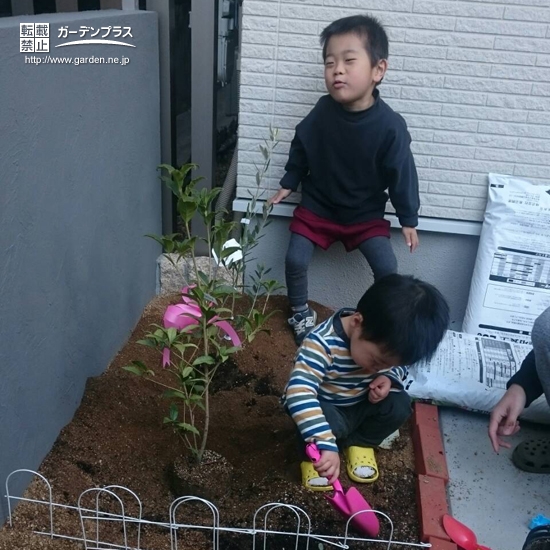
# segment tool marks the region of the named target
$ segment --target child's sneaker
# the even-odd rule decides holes
[[[316,326],[317,314],[309,305],[306,310],[296,313],[288,319],[288,324],[293,327],[294,335],[296,343],[299,347],[307,334]]]

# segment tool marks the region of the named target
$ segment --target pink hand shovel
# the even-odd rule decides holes
[[[446,532],[454,543],[463,550],[492,550],[487,547],[482,545],[477,542],[477,538],[475,534],[471,529],[448,514],[443,515],[443,525]]]
[[[331,495],[323,495],[330,503],[344,518],[348,519],[357,513],[353,518],[351,522],[355,528],[363,532],[371,537],[377,537],[379,533],[380,527],[379,521],[377,516],[372,510],[370,505],[355,487],[351,487],[345,492],[339,480],[337,480],[333,483],[334,493]],[[320,459],[321,455],[317,447],[313,442],[306,445],[306,455],[315,463]]]

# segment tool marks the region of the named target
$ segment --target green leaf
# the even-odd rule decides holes
[[[240,347],[232,346],[234,347],[222,348],[224,353],[227,355],[236,353],[242,350],[241,347]]]
[[[250,328],[252,327],[252,322],[247,317],[241,316],[239,317],[241,324],[242,322],[243,326]]]
[[[123,369],[134,374],[138,376],[142,376],[145,374],[146,374],[143,370],[137,367],[133,366],[124,366]]]
[[[241,250],[241,246],[231,246],[233,247],[229,247],[223,248],[218,256],[222,259],[224,259],[228,257],[234,253]]]
[[[141,361],[135,360],[131,362],[131,365],[125,366],[122,368],[139,376],[147,374],[154,374],[154,372],[148,369],[148,367]]]
[[[210,281],[208,275],[203,272],[199,270],[198,275],[202,282],[207,286],[208,286]]]
[[[186,388],[190,391],[196,393],[199,391],[196,389],[196,385],[199,380],[192,378],[188,378],[180,381],[180,385],[184,386]]]
[[[197,386],[199,388],[196,395],[192,395],[189,397],[189,401],[196,402],[196,403],[204,401],[203,400],[203,396],[198,394],[204,390],[204,387],[200,386],[201,387]]]
[[[147,339],[138,340],[137,343],[144,346],[154,348],[156,349],[157,348],[156,341],[153,339],[145,338]]]
[[[219,315],[226,313],[232,315],[233,311],[229,308],[221,307],[215,309],[216,314]],[[227,318],[229,319],[222,319],[230,321],[231,319],[231,317]]]
[[[154,234],[145,234],[145,237],[150,238],[154,240],[160,244],[162,247],[163,245],[163,238],[162,236],[158,236]]]
[[[172,173],[170,178],[160,178],[164,180],[166,185],[172,192],[176,197],[180,197],[182,193],[183,179],[180,172],[178,170],[174,170]]]
[[[180,171],[184,178],[188,175],[188,173],[192,170],[198,169],[199,167],[200,166],[195,163],[187,163],[183,165],[182,165],[180,169]]]
[[[174,347],[183,355],[188,347],[189,348],[197,349],[197,345],[190,343],[183,344],[181,343],[176,343],[175,342]]]
[[[175,243],[174,247],[174,251],[178,254],[179,257],[183,257],[187,255],[194,248],[196,240],[196,236],[191,238]]]
[[[168,164],[161,164],[159,165],[158,165],[157,169],[163,169],[167,170],[170,175],[175,169],[174,167]]]
[[[171,327],[167,329],[166,333],[168,338],[169,344],[172,344],[177,337],[178,332],[176,328],[172,327]]]
[[[169,416],[170,420],[174,422],[177,421],[178,415],[178,409],[177,407],[173,402],[170,406],[169,412]]]
[[[187,366],[181,371],[181,375],[180,375],[182,379],[188,378],[192,373],[193,372],[193,368],[191,366]]]
[[[177,204],[177,209],[179,214],[186,224],[190,222],[197,211],[197,204],[191,198],[185,197],[180,197]]]
[[[264,157],[265,160],[267,160],[269,156],[268,148],[261,145],[259,147],[261,152]]]
[[[214,221],[216,213],[214,212],[203,212],[202,215],[204,219],[205,225],[210,226],[211,226],[213,221]]]
[[[207,336],[210,338],[212,338],[218,335],[218,331],[219,331],[218,327],[216,325],[210,324],[207,329],[206,332]],[[212,316],[213,315],[209,316],[212,317]]]
[[[190,324],[179,331],[180,335],[186,335],[189,337],[197,336],[193,333],[199,333],[199,327],[198,323],[196,324]],[[191,345],[193,344],[189,344],[187,345]],[[198,346],[194,346],[195,348]]]
[[[193,361],[193,366],[198,366],[203,364],[214,365],[216,362],[214,358],[208,355],[204,355],[197,358]]]
[[[199,430],[190,424],[183,422],[177,424],[178,427],[184,431],[187,431],[193,433],[197,435],[201,435],[200,434]]]
[[[178,398],[186,400],[188,398],[185,394],[178,390],[166,390],[163,394],[164,399],[165,398]]]

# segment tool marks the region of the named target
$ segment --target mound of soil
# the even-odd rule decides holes
[[[221,527],[251,529],[255,511],[266,503],[279,502],[297,505],[308,513],[312,521],[312,533],[343,536],[345,524],[320,493],[309,492],[300,486],[298,446],[293,422],[282,409],[279,400],[291,368],[296,347],[286,323],[287,298],[270,298],[269,310],[279,310],[269,321],[270,334],[263,333],[220,368],[211,400],[211,424],[208,447],[216,461],[223,460],[223,466],[210,467],[206,459],[200,486],[210,494],[219,511]],[[159,353],[136,343],[154,323],[160,324],[166,305],[179,302],[179,295],[155,298],[146,308],[130,339],[103,375],[89,379],[82,402],[72,421],[61,432],[39,470],[52,484],[54,502],[75,506],[84,490],[115,484],[129,488],[137,494],[143,505],[143,519],[153,522],[169,522],[169,506],[179,494],[173,479],[174,464],[185,470],[187,452],[178,436],[170,428],[163,428],[163,418],[167,416],[168,404],[157,387],[121,369],[136,358],[148,364],[160,364]],[[415,499],[413,455],[409,427],[405,425],[400,439],[391,451],[377,450],[380,478],[373,485],[355,485],[373,507],[387,514],[394,522],[394,541],[418,542],[417,513]],[[42,505],[24,502],[18,506],[14,516],[14,526],[0,529],[0,550],[82,549],[81,543],[31,534],[48,528],[48,508]],[[142,527],[140,549],[163,550],[171,548],[169,530],[156,524]],[[68,536],[83,537],[78,513],[54,507],[54,531]],[[213,547],[211,532],[189,528],[178,532],[179,547],[199,550]],[[177,513],[177,522],[197,525],[210,525],[212,517],[203,504],[186,504]],[[219,549],[252,548],[252,535],[220,532]],[[269,515],[268,528],[293,533],[295,520],[284,510]],[[110,527],[101,522],[102,540],[122,545],[123,533],[120,522]],[[281,535],[269,535],[267,547],[272,549],[295,548],[295,540]],[[33,481],[26,494],[27,498],[44,499],[47,494],[41,482]],[[136,526],[128,524],[127,531],[128,546],[137,546]],[[137,504],[124,497],[127,515],[137,514]],[[83,507],[93,507],[96,495],[90,493],[82,497]],[[328,317],[332,311],[315,304],[321,320]],[[389,526],[383,522],[381,537],[389,536]],[[119,513],[112,500],[101,507],[111,507],[114,513]],[[352,485],[344,473],[341,478],[345,487]],[[352,543],[354,548],[366,547],[364,543]],[[256,544],[263,544],[262,536],[257,535]],[[258,516],[258,527],[263,526],[263,517]]]

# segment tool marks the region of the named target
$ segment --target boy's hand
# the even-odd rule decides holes
[[[290,195],[292,191],[289,189],[281,188],[274,196],[268,199],[268,204],[277,204],[283,200]]]
[[[381,375],[374,380],[369,384],[369,388],[368,399],[371,403],[375,404],[381,401],[386,398],[390,391],[391,387],[391,380],[387,376]]]
[[[328,479],[329,484],[333,484],[338,479],[340,472],[340,458],[338,452],[326,450],[321,450],[321,458],[316,463],[312,464],[319,475]]]
[[[406,243],[409,248],[411,253],[415,251],[419,244],[419,240],[417,232],[415,228],[411,227],[402,227],[402,233]]]
[[[518,418],[525,407],[526,399],[526,395],[524,389],[520,386],[513,383],[497,404],[491,413],[489,427],[489,436],[494,450],[498,453],[500,447],[509,448],[511,444],[501,439],[501,436],[511,436],[518,432],[520,428]]]

